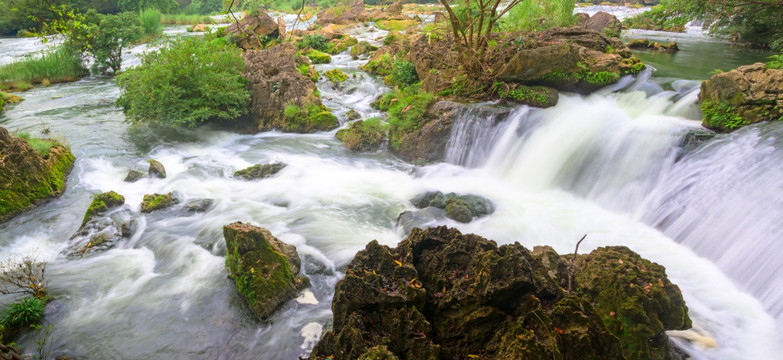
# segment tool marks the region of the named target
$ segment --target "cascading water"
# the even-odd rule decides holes
[[[780,274],[775,240],[780,238],[780,172],[774,160],[780,158],[779,125],[771,124],[749,128],[684,153],[677,148],[686,134],[696,127],[693,84],[683,83],[666,92],[642,78],[622,83],[624,94],[601,92],[589,97],[562,95],[559,106],[549,109],[514,108],[505,116],[471,122],[472,110],[460,115],[453,129],[448,162],[416,168],[385,153],[355,154],[334,139],[334,133],[304,135],[275,133],[241,135],[213,129],[175,130],[128,127],[120,110],[111,106],[119,91],[110,78],[89,78],[73,83],[37,88],[23,94],[26,99],[0,115],[0,125],[36,135],[44,125],[67,140],[77,158],[64,195],[0,225],[0,258],[33,252],[49,261],[50,293],[57,299],[46,308],[46,321],[54,326],[51,335],[52,355],[63,353],[82,359],[180,358],[185,359],[292,359],[307,355],[322,331],[330,326],[333,289],[348,261],[373,238],[391,247],[405,236],[396,222],[398,214],[413,207],[407,200],[426,190],[477,194],[493,200],[497,212],[465,225],[444,219],[437,222],[494,239],[501,244],[519,242],[528,247],[545,244],[562,253],[572,252],[575,241],[587,232],[581,253],[605,245],[624,245],[665,266],[672,281],[681,288],[699,333],[672,334],[679,338],[715,339],[717,347],[703,348],[711,342],[676,340],[696,359],[771,359],[783,352],[771,313],[778,316],[781,287],[772,280]],[[224,269],[222,225],[241,220],[266,227],[283,241],[296,245],[313,285],[264,324],[254,319]],[[74,260],[64,257],[93,193],[118,190],[139,221],[133,238],[105,252]],[[356,68],[364,62],[343,54],[317,69],[341,68],[351,77],[338,87],[321,80],[318,85],[326,103],[345,122],[344,112],[353,107],[363,118],[379,115],[368,103],[387,88]],[[210,197],[215,203],[205,214],[190,214],[180,207],[147,215],[137,213],[143,194],[172,192],[183,201]],[[232,178],[233,172],[253,164],[282,161],[289,165],[274,177],[255,182]],[[144,179],[131,184],[122,181],[129,168],[143,170],[149,157],[166,164],[167,179]],[[354,35],[374,43],[386,33],[371,27],[358,29]],[[40,333],[32,332],[17,341],[25,351],[33,351]]]

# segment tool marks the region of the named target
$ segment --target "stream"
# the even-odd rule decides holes
[[[779,242],[783,235],[783,123],[759,124],[684,147],[689,132],[701,129],[696,101],[700,80],[707,78],[712,63],[693,64],[700,69],[676,71],[696,47],[708,47],[715,54],[730,53],[737,63],[724,61],[726,69],[763,59],[701,35],[690,34],[680,53],[667,57],[639,52],[653,66],[641,74],[589,96],[562,93],[558,105],[546,110],[517,106],[505,118],[477,119],[473,111],[463,111],[457,119],[448,145],[446,162],[423,166],[410,165],[383,151],[360,154],[349,151],[329,132],[305,135],[274,132],[244,135],[212,128],[176,129],[131,126],[113,102],[120,93],[112,78],[91,76],[76,82],[35,88],[22,94],[26,101],[8,107],[0,117],[0,126],[41,136],[45,126],[69,145],[77,159],[63,195],[0,225],[0,258],[33,254],[49,262],[47,272],[54,301],[47,306],[45,321],[53,326],[49,340],[52,355],[65,354],[77,359],[296,359],[309,353],[323,331],[331,327],[331,298],[347,264],[372,239],[393,247],[406,235],[396,221],[401,212],[414,209],[408,199],[428,190],[477,194],[493,200],[497,212],[464,225],[444,218],[427,225],[447,225],[506,244],[518,242],[527,247],[549,245],[561,253],[570,253],[581,235],[588,234],[578,251],[586,253],[600,246],[623,245],[666,267],[670,280],[681,288],[696,330],[670,334],[694,359],[774,359],[783,351],[783,282],[783,248]],[[313,286],[279,310],[266,324],[255,320],[225,270],[222,226],[237,221],[266,227],[278,238],[296,246]],[[138,218],[137,232],[128,242],[93,256],[69,261],[63,255],[94,193],[117,190]],[[381,81],[357,68],[368,59],[354,60],[345,52],[332,57],[332,64],[316,65],[318,72],[340,67],[350,78],[338,87],[323,78],[317,84],[324,100],[345,127],[347,110],[354,109],[364,118],[381,115],[369,103],[389,89]],[[278,161],[289,164],[274,177],[254,182],[232,178],[233,172],[255,164]],[[175,192],[182,202],[173,209],[138,215],[143,194]],[[168,178],[122,182],[129,169],[145,171],[150,157],[165,164]],[[351,35],[378,45],[386,33],[372,26],[357,28]],[[216,200],[206,213],[187,213],[181,204],[200,198]],[[13,40],[1,39],[0,64],[18,56]],[[31,332],[18,340],[23,351],[33,353],[42,332]],[[125,60],[126,67],[138,63],[135,48]],[[633,36],[661,36],[652,31]]]

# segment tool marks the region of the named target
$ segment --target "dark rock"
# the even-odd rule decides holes
[[[691,130],[683,137],[679,144],[680,150],[677,157],[678,161],[684,156],[688,153],[696,149],[704,143],[714,138],[717,134],[713,132],[709,131],[701,130]]]
[[[337,118],[324,107],[316,94],[316,85],[309,77],[299,72],[298,66],[311,64],[306,57],[297,54],[297,48],[291,44],[282,44],[263,51],[250,50],[244,53],[243,58],[246,65],[243,75],[248,78],[251,92],[251,119],[257,123],[257,131],[266,131],[277,129],[288,132],[305,133],[335,129],[339,124]]]
[[[495,209],[494,204],[488,199],[475,195],[458,195],[454,193],[450,193],[445,195],[439,191],[421,193],[410,201],[418,208],[434,207],[435,208],[444,209],[447,217],[459,222],[468,223],[475,217],[487,215],[493,213]]]
[[[43,156],[33,149],[27,140],[13,136],[4,128],[0,127],[0,221],[3,221],[47,199],[60,196],[64,190],[66,178],[73,165],[74,157],[69,150],[53,140],[43,140],[51,143],[48,154]]]
[[[177,199],[173,197],[173,193],[163,194],[148,194],[144,195],[143,200],[141,204],[141,213],[150,213],[154,211],[164,209],[172,206],[178,203]]]
[[[234,22],[227,28],[227,32],[233,34],[237,42],[237,46],[245,50],[254,50],[263,48],[262,38],[276,38],[280,36],[279,24],[266,13],[261,12],[256,16],[247,16],[238,22]]]
[[[263,179],[271,176],[276,174],[288,165],[280,162],[275,163],[267,164],[257,164],[242,170],[237,171],[234,173],[234,177],[241,177],[247,180],[252,180]]]
[[[194,199],[185,204],[185,209],[189,212],[202,213],[207,211],[214,203],[214,199]]]
[[[360,114],[353,109],[350,109],[347,113],[346,111],[346,116],[348,120],[356,120],[360,118],[361,116]]]
[[[401,146],[397,149],[392,149],[393,153],[406,161],[416,163],[424,163],[438,161],[443,159],[447,143],[450,137],[451,127],[456,115],[456,111],[465,105],[449,101],[438,101],[429,108],[422,122],[423,124],[417,131],[404,135],[401,140]]]
[[[783,69],[770,69],[763,63],[757,63],[752,65],[742,66],[734,70],[712,76],[709,80],[703,82],[699,96],[699,103],[703,113],[703,126],[719,132],[729,132],[746,125],[766,121],[783,120]]]
[[[400,214],[396,222],[397,226],[402,227],[404,233],[407,234],[414,228],[425,228],[432,224],[446,219],[446,215],[445,210],[435,207],[429,206],[415,211],[405,211]]]
[[[132,183],[137,181],[145,177],[145,175],[143,172],[135,170],[130,170],[127,175],[124,179],[123,181]]]
[[[136,215],[126,206],[121,204],[100,212],[94,213],[90,217],[90,209],[85,215],[85,219],[89,219],[70,238],[68,247],[64,252],[65,256],[72,259],[85,257],[108,250],[131,238],[137,229],[137,224]]]
[[[150,178],[166,178],[166,171],[162,163],[158,162],[157,160],[151,159],[148,161],[149,165],[148,173]]]
[[[641,314],[629,309],[628,315],[644,315],[640,322],[649,327],[645,319],[662,319],[661,324],[650,327],[655,329],[687,326],[687,317],[678,288],[666,280],[662,270],[622,247],[599,249],[592,254],[580,256],[576,282],[578,290],[573,293],[564,292],[551,274],[562,275],[545,266],[536,256],[517,243],[498,247],[495,243],[475,235],[464,235],[453,229],[439,227],[425,230],[416,229],[394,249],[371,242],[349,264],[344,278],[337,285],[332,305],[334,316],[334,330],[325,333],[310,355],[310,359],[367,359],[372,357],[410,359],[466,359],[478,356],[483,359],[592,359],[659,358],[645,330],[630,325],[625,331],[612,326],[612,319],[627,310],[619,309],[613,318],[603,306],[628,303],[630,308],[646,310]],[[652,288],[649,294],[639,280],[651,276],[663,283],[667,290],[663,297],[652,294],[660,291]],[[562,261],[555,253],[549,264],[558,269]],[[631,328],[645,334],[637,337],[625,337]],[[626,267],[613,266],[620,258],[625,259]],[[623,347],[621,340],[627,341],[639,348]],[[661,307],[646,307],[651,300]],[[654,352],[639,356],[637,350]],[[609,302],[603,295],[615,294]],[[619,331],[620,339],[612,331]],[[650,269],[649,275],[641,269]]]
[[[585,29],[595,31],[609,37],[618,37],[622,29],[622,24],[616,16],[602,11],[599,11],[587,19],[582,23],[581,27]]]
[[[239,222],[224,226],[223,231],[227,247],[226,266],[240,293],[248,303],[252,311],[263,320],[267,319],[284,303],[296,297],[301,290],[309,286],[309,281],[307,277],[297,275],[300,270],[301,262],[294,246],[286,244],[276,238],[266,229]]]
[[[451,198],[447,201],[445,209],[447,217],[454,220],[459,222],[466,223],[471,222],[473,217],[471,210],[465,201],[461,199],[455,197]]]

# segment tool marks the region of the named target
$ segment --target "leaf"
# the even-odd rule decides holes
[[[396,260],[393,261],[400,267],[402,267],[402,263],[400,261]]]

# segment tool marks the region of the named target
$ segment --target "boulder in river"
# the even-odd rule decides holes
[[[585,29],[595,31],[609,37],[619,37],[622,27],[622,23],[616,16],[603,11],[599,11],[583,20],[581,27]]]
[[[27,209],[40,202],[61,195],[65,187],[66,177],[74,164],[74,156],[71,151],[54,140],[16,137],[11,135],[7,129],[0,127],[0,222]],[[31,146],[31,142],[35,143],[36,147]]]
[[[584,266],[576,271],[578,291],[566,292],[539,258],[518,243],[499,246],[494,242],[472,234],[463,235],[455,229],[439,227],[424,230],[416,229],[394,249],[372,241],[347,266],[345,277],[337,284],[332,305],[334,317],[332,330],[325,333],[313,350],[310,359],[367,359],[373,355],[394,359],[605,359],[650,358],[649,356],[633,357],[636,349],[623,347],[623,340],[644,350],[650,350],[647,335],[620,340],[611,321],[605,325],[604,315],[618,318],[640,315],[635,311],[644,308],[643,316],[652,319],[679,317],[681,321],[656,324],[653,330],[683,328],[690,325],[679,289],[667,281],[663,269],[638,260],[624,248],[610,248],[606,251],[582,256]],[[647,307],[662,289],[650,289],[650,294],[636,276],[643,270],[633,266],[643,266],[665,286],[665,299],[672,299]],[[597,276],[605,277],[599,286],[607,298],[589,291],[591,286],[582,282]],[[626,267],[605,266],[598,270],[589,264],[627,259]],[[628,304],[605,314],[604,304]],[[631,298],[639,303],[634,307],[626,297],[629,291],[639,296]],[[640,293],[628,285],[639,286]]]
[[[211,208],[214,203],[214,199],[193,199],[195,200],[188,201],[185,205],[186,211],[193,213],[201,213],[205,212]]]
[[[126,176],[123,181],[126,182],[132,183],[137,181],[145,177],[145,175],[143,172],[135,170],[129,170],[128,174]]]
[[[494,204],[489,200],[483,197],[475,195],[460,195],[453,193],[444,194],[439,191],[430,191],[417,196],[410,201],[418,208],[422,209],[428,207],[433,207],[445,210],[447,217],[459,222],[466,223],[470,222],[473,218],[490,214],[494,212],[495,208]]]
[[[703,126],[719,132],[729,132],[746,125],[766,121],[783,120],[783,69],[769,69],[765,63],[757,63],[752,65],[742,66],[734,70],[712,76],[709,80],[703,82],[699,96],[699,104],[703,114]]]
[[[162,163],[153,159],[148,160],[149,166],[148,173],[150,178],[166,178],[166,172],[165,168]],[[129,175],[130,177],[130,172]]]
[[[102,214],[111,209],[121,206],[125,203],[125,198],[121,195],[113,191],[109,191],[93,196],[92,201],[84,215],[83,219],[82,226],[94,217],[98,215]]]
[[[276,174],[288,165],[279,161],[274,163],[266,164],[257,164],[249,167],[245,169],[236,171],[234,174],[235,177],[240,177],[246,180],[252,180],[263,179],[271,176]]]
[[[144,195],[141,205],[141,213],[150,213],[159,210],[167,208],[177,204],[178,200],[174,198],[172,193],[162,194],[155,193],[153,194],[148,194]]]
[[[274,237],[267,229],[237,222],[222,227],[227,249],[225,262],[231,277],[234,281],[240,294],[247,302],[254,313],[263,320],[267,319],[281,306],[286,302],[296,297],[299,292],[310,285],[309,280],[306,276],[299,276],[301,261],[295,247],[285,243]]]
[[[108,250],[114,247],[121,242],[130,239],[137,230],[137,214],[133,213],[128,207],[120,205],[110,206],[107,210],[91,213],[92,205],[85,215],[85,219],[89,219],[70,237],[68,248],[64,252],[67,258],[80,258]],[[106,200],[110,202],[113,200]]]
[[[634,39],[629,42],[627,46],[631,49],[638,50],[663,51],[661,52],[675,52],[680,50],[676,42],[671,42],[664,44],[656,41],[652,41],[645,39]]]

